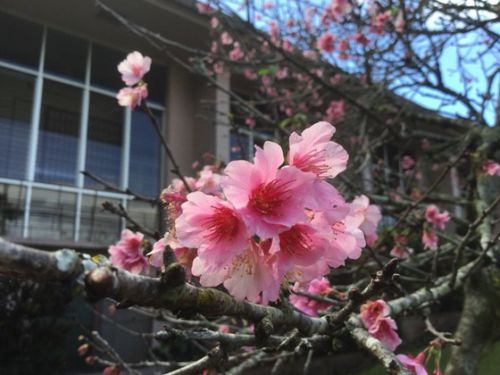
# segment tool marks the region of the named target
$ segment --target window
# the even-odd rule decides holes
[[[115,99],[103,95],[91,93],[88,126],[88,136],[86,158],[86,170],[116,186],[120,186],[122,147],[123,140],[124,108],[117,106]],[[85,187],[97,187],[96,182],[88,178],[85,181]]]
[[[41,26],[17,18],[0,12],[0,57],[6,61],[24,66],[36,68],[39,63],[39,56],[41,48],[41,43],[43,31]],[[15,38],[11,37],[15,34]]]
[[[81,90],[65,85],[47,80],[44,84],[41,113],[40,117],[38,147],[35,176],[36,181],[58,184],[75,185],[76,175],[81,99]]]
[[[45,71],[50,73],[77,80],[83,82],[85,78],[88,43],[82,40],[54,30],[47,30],[47,42],[45,64]]]
[[[0,233],[9,236],[18,238],[22,236],[22,229],[24,213],[25,199],[25,193],[26,189],[22,186],[18,185],[0,184]]]
[[[160,184],[160,142],[147,115],[137,111],[132,113],[131,143],[130,154],[130,173],[129,171],[130,181],[129,186],[131,190],[139,194],[151,197],[155,197],[159,194]],[[158,121],[161,121],[161,113],[155,112]]]
[[[58,240],[69,240],[73,239],[74,232],[76,195],[74,193],[70,193],[59,190],[51,190],[34,188],[32,193],[31,210],[31,214],[29,224],[29,229],[30,237],[39,239]]]
[[[128,188],[140,194],[155,197],[160,191],[161,149],[149,120],[144,114],[121,107],[116,102],[116,91],[123,86],[116,65],[126,56],[126,51],[116,51],[0,12],[0,85],[3,89],[0,94],[0,235],[38,239],[69,241],[85,241],[97,244],[108,244],[117,239],[125,224],[123,220],[103,210],[102,203],[106,201],[125,206],[140,224],[158,229],[159,213],[151,205],[133,201],[133,197],[126,194],[105,191],[102,186],[80,174],[83,169],[120,188]],[[154,64],[148,76],[149,82],[154,82],[150,88],[150,105],[160,123],[163,116],[166,85],[166,69]],[[15,32],[16,38],[9,37]]]
[[[0,177],[16,179],[24,179],[27,160],[30,129],[34,83],[34,79],[27,75],[0,68],[0,86],[2,89],[0,92]]]
[[[239,159],[252,160],[254,156],[255,147],[256,145],[262,147],[266,140],[274,140],[274,133],[267,131],[261,131],[251,130],[243,128],[239,128],[237,133],[235,130],[231,130],[230,147],[230,159],[235,160]]]

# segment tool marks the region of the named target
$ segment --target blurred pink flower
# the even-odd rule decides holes
[[[370,247],[376,241],[377,237],[377,229],[378,225],[382,218],[381,209],[376,205],[370,205],[369,199],[364,195],[355,197],[351,204],[351,209],[350,216],[358,217],[361,223],[359,227],[365,235],[366,242]]]
[[[424,246],[425,249],[436,250],[438,246],[438,237],[434,229],[430,228],[424,228],[422,235],[422,242]]]
[[[401,160],[401,165],[404,170],[410,169],[411,168],[415,165],[415,161],[414,160],[411,156],[405,154]]]
[[[266,141],[263,149],[257,146],[253,163],[241,160],[233,161],[228,164],[221,182],[225,196],[242,216],[250,232],[264,238],[269,238],[299,222],[303,222],[306,218],[304,211],[304,201],[311,186],[314,176],[303,172],[292,166],[278,169],[284,163],[283,151],[277,143]]]
[[[332,33],[328,32],[326,32],[320,36],[317,42],[317,48],[323,52],[331,52],[333,51],[335,46],[334,41],[335,43],[335,38]]]
[[[126,85],[131,86],[137,83],[142,80],[143,76],[150,70],[151,62],[151,58],[144,56],[140,53],[136,51],[128,54],[126,59],[121,62],[118,66],[118,70],[122,75],[122,79]]]
[[[148,259],[144,256],[141,244],[144,237],[143,233],[134,233],[127,229],[122,231],[120,240],[115,245],[111,245],[108,250],[110,256],[110,260],[113,265],[120,267],[133,273],[139,273],[148,267]]]
[[[438,228],[444,231],[445,225],[450,219],[448,211],[446,211],[440,212],[438,207],[435,205],[431,204],[426,207],[425,214],[425,220],[436,228]]]
[[[483,163],[482,168],[482,170],[484,174],[486,174],[490,176],[500,176],[500,164],[492,160],[487,160]]]
[[[401,363],[402,363],[404,367],[411,371],[412,374],[417,375],[429,375],[425,367],[425,361],[426,357],[425,352],[421,352],[415,357],[408,355],[403,354],[399,354],[396,356]]]
[[[318,312],[326,310],[330,307],[330,304],[322,302],[303,296],[292,293],[290,296],[290,301],[296,308],[305,313],[311,316],[318,316]],[[326,278],[323,277],[312,280],[309,284],[307,291],[309,293],[324,297],[330,293],[332,289],[329,282]],[[294,291],[301,291],[299,283],[296,283],[293,288]]]
[[[229,45],[233,43],[233,39],[231,35],[227,32],[226,31],[222,33],[220,37],[221,43],[224,45]]]
[[[125,87],[120,90],[116,96],[116,100],[117,99],[120,106],[129,107],[132,109],[134,109],[141,104],[142,100],[147,98],[148,94],[147,85],[144,84],[136,87]]]
[[[321,121],[304,130],[300,135],[294,132],[289,136],[290,150],[288,156],[288,163],[305,172],[312,172],[319,178],[333,178],[346,169],[348,159],[348,155],[344,148],[331,140],[332,137],[335,132],[335,127],[325,121]]]
[[[331,101],[329,106],[326,111],[326,116],[328,120],[329,121],[335,123],[341,121],[345,115],[345,104],[343,100],[339,100],[341,101]]]

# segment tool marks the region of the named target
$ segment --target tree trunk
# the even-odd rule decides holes
[[[477,374],[481,354],[485,346],[493,339],[499,320],[499,296],[493,287],[495,278],[494,273],[498,278],[498,271],[495,266],[491,266],[482,270],[469,279],[464,288],[464,304],[462,314],[456,334],[456,337],[462,341],[462,345],[453,347],[451,357],[445,372],[446,375],[472,375]]]

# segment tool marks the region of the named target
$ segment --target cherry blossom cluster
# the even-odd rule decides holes
[[[408,354],[399,354],[396,356],[403,366],[413,374],[418,375],[427,375],[430,373],[425,366],[431,362],[433,362],[433,368],[432,375],[442,375],[441,362],[443,342],[439,337],[430,342],[429,346],[415,356]]]
[[[299,310],[311,316],[318,316],[318,312],[325,311],[330,307],[330,304],[316,300],[300,294],[292,294],[290,297],[290,302]],[[322,297],[327,297],[333,290],[330,285],[329,280],[324,277],[310,281],[306,291],[311,294]],[[301,286],[299,282],[295,284],[292,292],[296,293],[301,291]]]
[[[128,86],[121,89],[116,96],[119,105],[134,109],[141,104],[142,100],[147,99],[148,93],[147,84],[143,80],[144,75],[150,70],[151,64],[151,58],[143,55],[139,52],[135,51],[128,54],[126,59],[118,65],[118,70],[121,74],[122,81]]]
[[[353,2],[346,0],[331,0],[321,5],[309,6],[294,10],[305,15],[299,23],[294,16],[293,10],[279,9],[284,12],[277,20],[275,11],[280,6],[279,2],[265,2],[255,15],[255,22],[261,30],[267,33],[265,38],[257,38],[258,43],[252,44],[241,33],[228,27],[223,20],[225,12],[219,11],[217,3],[208,1],[197,3],[199,13],[211,16],[212,42],[209,56],[205,61],[211,74],[223,74],[225,64],[231,65],[232,74],[242,73],[245,78],[258,84],[260,89],[259,95],[276,101],[280,113],[290,123],[292,117],[303,113],[314,114],[314,118],[323,120],[326,111],[326,120],[335,123],[342,121],[345,114],[344,102],[331,97],[320,95],[321,87],[315,82],[314,75],[333,85],[339,85],[343,80],[337,69],[326,68],[324,62],[340,67],[363,82],[365,78],[361,72],[357,74],[352,68],[357,65],[362,65],[362,57],[366,50],[380,48],[381,43],[394,43],[406,29],[406,22],[402,11],[396,8],[387,8],[375,1]],[[290,64],[276,52],[276,48],[295,56],[303,56],[310,69],[308,74]],[[254,63],[257,56],[263,61],[272,61],[267,68],[256,68]],[[251,127],[255,126],[255,119],[250,115],[241,122]],[[355,24],[356,28],[345,28],[346,21]],[[289,89],[292,82],[295,90]],[[299,92],[305,94],[295,95]]]
[[[426,207],[424,216],[425,220],[422,235],[422,243],[426,249],[436,250],[438,246],[438,237],[436,231],[436,229],[444,230],[447,222],[450,220],[449,213],[446,211],[440,212],[438,206],[431,204]]]
[[[370,335],[377,339],[389,350],[394,351],[402,342],[397,332],[397,326],[394,320],[389,316],[390,312],[390,308],[385,301],[378,299],[380,300],[370,301],[361,306],[360,311],[360,318]]]
[[[381,218],[380,208],[370,204],[366,196],[358,196],[349,204],[327,179],[334,178],[347,167],[348,153],[338,144],[331,140],[336,128],[326,122],[318,122],[301,133],[292,133],[289,140],[289,151],[286,158],[280,145],[269,141],[261,148],[257,146],[253,161],[236,160],[229,163],[221,173],[212,166],[205,166],[196,177],[176,180],[162,192],[161,199],[166,203],[172,226],[168,233],[150,249],[142,244],[142,235],[124,231],[121,240],[110,248],[111,262],[134,272],[144,271],[147,267],[144,252],[148,251],[150,265],[161,268],[164,248],[167,244],[190,274],[198,277],[202,286],[223,286],[236,298],[263,303],[276,300],[283,282],[296,283],[296,288],[323,287],[326,281],[312,281],[329,273],[330,268],[344,265],[347,259],[357,259],[365,245],[375,242],[377,226]],[[315,306],[305,312],[315,314],[324,306]]]

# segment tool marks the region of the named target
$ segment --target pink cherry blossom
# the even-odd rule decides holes
[[[210,24],[211,28],[216,29],[219,25],[220,23],[217,17],[212,17],[210,21]]]
[[[151,62],[151,58],[144,56],[140,53],[136,51],[128,54],[126,59],[121,62],[118,66],[118,70],[122,75],[122,79],[126,85],[131,86],[137,83],[142,80],[143,76],[150,70]]]
[[[324,254],[328,245],[328,238],[329,226],[320,226],[315,223],[306,223],[304,224],[297,224],[275,236],[272,241],[270,249],[270,253],[275,255],[277,259],[277,266],[280,272],[284,275],[292,266],[309,266],[317,262]]]
[[[332,137],[335,132],[335,128],[327,122],[321,121],[304,130],[301,135],[294,132],[290,136],[289,140],[290,146],[290,150],[288,156],[288,163],[305,172],[311,172],[320,178],[333,178],[346,169],[348,159],[348,155],[344,148],[331,140]]]
[[[249,80],[253,80],[257,79],[257,74],[251,69],[245,69],[244,72],[244,76]]]
[[[225,324],[220,324],[219,327],[218,331],[222,333],[230,333],[231,330],[229,326]]]
[[[429,375],[425,367],[425,361],[426,357],[425,352],[421,352],[416,356],[414,357],[410,355],[400,354],[396,356],[401,363],[402,363],[404,367],[411,371],[412,374],[417,375]]]
[[[208,3],[204,3],[198,2],[196,5],[198,12],[202,13],[203,14],[210,14],[214,12],[214,9]]]
[[[352,6],[349,0],[332,0],[330,8],[332,13],[338,21],[341,21],[344,17],[346,15],[352,10]]]
[[[391,251],[390,254],[392,256],[401,259],[405,259],[409,257],[409,255],[413,253],[413,249],[407,247],[408,241],[408,237],[402,234],[398,234],[394,236],[394,246]]]
[[[351,211],[350,215],[357,217],[362,221],[359,227],[363,232],[365,236],[366,241],[369,246],[373,245],[377,238],[377,228],[379,223],[382,218],[381,211],[379,207],[375,205],[370,205],[369,200],[365,195],[361,195],[356,197],[351,204]]]
[[[120,90],[116,96],[116,98],[120,106],[129,107],[132,109],[134,109],[141,104],[142,100],[147,98],[148,94],[147,86],[146,84],[135,87],[125,87]]]
[[[361,255],[362,249],[366,244],[363,232],[359,229],[360,219],[350,216],[346,216],[343,220],[338,220],[339,212],[334,208],[321,213],[316,213],[313,222],[326,222],[330,224],[330,229],[328,241],[329,246],[325,252],[323,260],[330,266],[335,268],[344,265],[347,259],[357,259]],[[340,211],[341,215],[344,212]]]
[[[273,301],[277,299],[279,295],[280,281],[277,274],[273,257],[269,255],[265,248],[261,245],[252,240],[248,241],[248,248],[240,254],[232,257],[227,265],[220,269],[214,271],[209,263],[213,260],[204,260],[199,257],[194,259],[192,269],[193,275],[200,276],[200,282],[202,286],[212,287],[223,284],[230,294],[241,300],[246,299],[252,302],[258,302],[266,305],[268,301]]]
[[[182,206],[182,213],[176,221],[176,233],[179,244],[183,247],[194,248],[198,248],[198,256],[203,259],[209,259],[211,264],[214,268],[223,266],[229,262],[232,256],[237,255],[244,251],[248,245],[248,237],[245,225],[239,215],[229,203],[217,197],[205,194],[201,192],[195,192],[187,195],[187,201]]]
[[[213,66],[214,73],[219,75],[223,73],[224,71],[224,63],[222,62],[216,62]]]
[[[241,47],[239,42],[235,42],[234,44],[234,48],[230,51],[229,56],[230,60],[234,61],[241,60],[245,55]]]
[[[353,39],[358,43],[365,46],[369,44],[370,41],[363,33],[359,32],[354,35]]]
[[[483,163],[482,168],[482,172],[487,175],[492,176],[500,176],[500,164],[492,160],[487,160]]]
[[[430,228],[426,228],[423,230],[422,237],[422,242],[424,246],[425,249],[436,250],[438,246],[438,237],[434,229]]]
[[[326,116],[328,121],[335,123],[340,121],[344,118],[345,114],[345,102],[342,100],[338,101],[331,101],[329,106],[326,111]]]
[[[277,143],[266,141],[263,149],[257,146],[253,163],[241,160],[230,162],[225,169],[225,174],[220,181],[225,195],[242,216],[250,232],[264,238],[269,238],[299,222],[303,222],[306,218],[304,211],[304,201],[314,178],[312,174],[303,172],[293,166],[277,169],[284,163],[283,151]]]
[[[397,330],[397,326],[395,322],[392,318],[388,317],[384,317],[376,320],[373,325],[368,328],[368,332],[375,338],[379,340],[389,350],[393,351],[400,345],[402,341],[396,331]]]
[[[149,263],[155,267],[159,268],[163,267],[164,263],[163,260],[163,256],[166,244],[167,241],[166,241],[165,237],[169,236],[172,236],[167,231],[164,238],[160,239],[154,243],[152,251],[147,254],[148,257],[149,255]]]
[[[385,347],[392,351],[393,351],[401,344],[401,340],[396,331],[397,327],[395,321],[389,317],[390,308],[385,301],[380,299],[375,301],[370,301],[361,306],[360,311],[360,318],[370,335],[380,340]]]
[[[122,372],[119,367],[113,366],[108,366],[104,368],[102,372],[102,375],[121,375],[122,373]]]
[[[398,33],[403,33],[405,30],[405,22],[402,11],[399,11],[394,21],[394,25],[395,29]]]
[[[288,77],[288,68],[285,67],[280,69],[276,72],[276,78],[280,80],[284,79]]]
[[[154,244],[151,252],[147,254],[149,257],[149,261],[151,265],[158,268],[162,268],[164,263],[163,258],[164,251],[166,246],[170,247],[174,253],[177,262],[183,266],[186,272],[187,279],[191,279],[191,269],[193,260],[197,254],[197,250],[185,247],[181,247],[177,240],[170,232],[166,232],[164,237],[159,240]]]
[[[250,128],[254,128],[256,123],[255,119],[252,117],[247,117],[245,120],[245,124]]]
[[[406,170],[412,168],[415,164],[415,163],[414,159],[410,156],[409,155],[405,155],[401,160],[401,165],[404,170]]]
[[[227,32],[223,32],[220,37],[221,43],[224,45],[229,45],[233,43],[233,39],[231,35]]]
[[[390,254],[391,256],[400,259],[405,259],[409,257],[412,253],[413,252],[411,248],[403,247],[405,246],[396,245],[391,249]]]
[[[115,245],[111,245],[108,250],[110,256],[110,260],[112,264],[134,273],[139,273],[148,267],[148,259],[144,256],[141,244],[144,237],[143,233],[135,233],[127,229],[122,231],[120,240]]]
[[[213,172],[213,167],[206,165],[199,173],[199,177],[195,183],[195,189],[204,193],[209,194],[215,194],[221,191],[220,182],[221,175]]]
[[[303,312],[311,316],[318,316],[318,312],[327,310],[330,306],[329,304],[308,298],[308,297],[295,294],[292,293],[290,296],[290,300],[293,305],[298,309]],[[319,296],[327,296],[332,290],[329,281],[323,277],[324,278],[313,279],[309,284],[307,291],[308,293],[315,294]],[[301,289],[299,283],[295,283],[293,290],[296,291],[300,291]]]
[[[334,41],[335,43],[335,38],[332,33],[328,32],[326,32],[319,37],[317,44],[317,48],[323,52],[331,52],[333,51],[335,46]]]
[[[446,224],[450,219],[448,211],[446,211],[440,212],[438,207],[435,205],[431,204],[426,207],[425,214],[425,220],[436,228],[438,228],[442,230],[444,230]]]
[[[374,301],[369,301],[361,306],[360,311],[360,317],[363,323],[367,328],[374,324],[376,320],[388,316],[390,312],[390,308],[384,300],[379,299]]]
[[[387,11],[377,14],[373,17],[372,17],[370,29],[371,32],[377,34],[381,34],[384,32],[384,28],[387,23],[391,20],[391,12],[392,11],[388,10]]]

